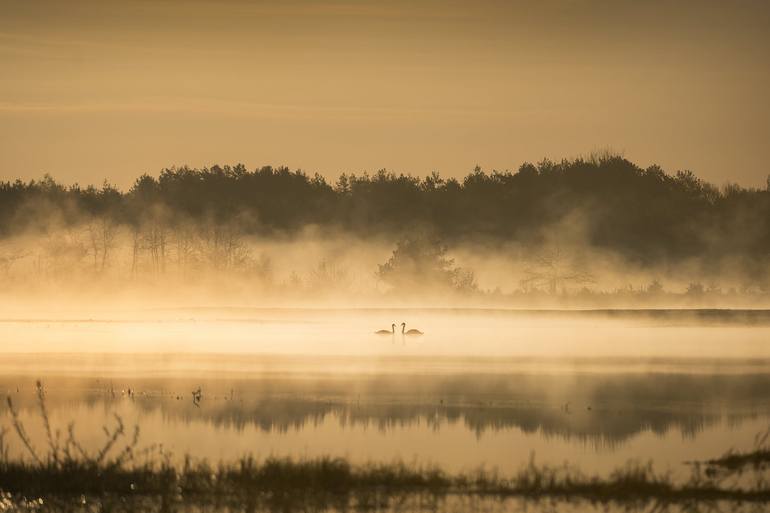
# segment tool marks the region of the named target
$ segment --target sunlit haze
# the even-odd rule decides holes
[[[0,513],[465,513],[763,513],[770,509],[770,4],[759,0],[121,0],[0,0]]]
[[[718,1],[547,0],[543,1],[345,1],[303,0],[143,1],[86,0],[21,2],[2,0],[0,26],[0,178],[38,178],[47,172],[66,183],[101,184],[105,179],[125,188],[140,174],[175,165],[199,166],[243,162],[248,166],[285,165],[336,178],[340,173],[384,168],[421,175],[437,170],[449,176],[462,176],[478,164],[487,169],[515,169],[522,162],[571,157],[608,146],[644,166],[656,163],[670,170],[689,169],[717,184],[763,185],[768,174],[770,114],[765,92],[770,88],[770,6],[762,0]]]

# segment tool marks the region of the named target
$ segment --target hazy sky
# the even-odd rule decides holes
[[[45,171],[66,182],[101,183],[104,178],[126,187],[142,172],[156,174],[163,166],[226,163],[289,165],[335,177],[342,171],[389,169],[422,175],[436,169],[447,175],[463,175],[477,164],[489,169],[515,169],[522,161],[569,157],[609,146],[642,165],[658,162],[670,171],[687,167],[710,181],[762,185],[770,171],[770,4],[764,0],[477,0],[473,1],[223,0],[0,0],[0,179],[40,177]]]

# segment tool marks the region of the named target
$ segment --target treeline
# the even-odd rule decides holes
[[[157,178],[144,174],[125,192],[106,183],[102,188],[61,185],[48,175],[39,181],[0,182],[0,237],[82,223],[84,216],[127,227],[162,226],[165,231],[185,226],[228,226],[241,234],[292,234],[309,225],[342,230],[358,235],[387,235],[398,241],[410,232],[426,233],[448,244],[461,240],[541,244],[555,233],[577,232],[592,247],[609,250],[643,265],[694,258],[718,261],[730,256],[746,266],[766,269],[770,251],[770,178],[766,189],[748,189],[732,184],[719,189],[685,170],[669,175],[656,165],[643,169],[622,157],[607,155],[594,158],[523,164],[516,172],[474,170],[462,179],[446,179],[435,173],[423,178],[383,171],[372,174],[344,174],[332,185],[323,176],[281,168],[264,167],[250,171],[242,165],[193,169],[187,167],[164,169]]]

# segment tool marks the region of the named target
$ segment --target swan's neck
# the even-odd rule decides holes
[[[405,325],[402,325],[402,334],[405,333]]]

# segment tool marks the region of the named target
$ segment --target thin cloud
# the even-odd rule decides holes
[[[503,110],[472,109],[432,107],[350,106],[331,106],[261,103],[242,101],[229,101],[205,98],[179,99],[160,98],[151,100],[116,102],[0,102],[0,113],[105,113],[109,112],[144,113],[196,113],[238,115],[253,115],[297,117],[311,116],[352,117],[384,117],[446,115],[459,116],[481,116],[485,117],[514,114]]]

